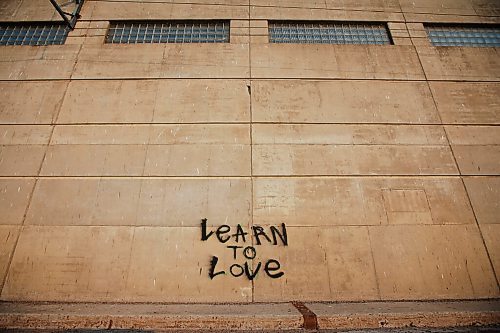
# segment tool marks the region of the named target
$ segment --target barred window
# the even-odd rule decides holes
[[[229,43],[229,21],[159,21],[127,22],[123,22],[111,22],[109,31],[106,37],[106,43],[120,43],[124,44],[147,43]]]
[[[425,28],[432,45],[437,46],[459,46],[482,47],[500,47],[500,27],[496,26],[489,27],[485,26],[463,25],[442,25],[426,24]]]
[[[336,44],[392,44],[386,24],[381,23],[365,23],[343,22],[305,22],[283,21],[269,21],[269,38],[271,43],[313,43]]]
[[[39,45],[57,45],[64,44],[69,31],[69,29],[66,25],[57,23],[0,23],[0,45]]]

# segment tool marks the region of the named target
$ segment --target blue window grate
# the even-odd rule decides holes
[[[21,24],[2,23],[0,26],[0,45],[48,45],[59,45],[65,42],[69,29],[66,25],[55,23],[19,23]]]
[[[432,45],[437,46],[460,46],[483,47],[500,47],[500,27],[468,26],[463,25],[459,26],[439,25],[424,25]]]
[[[385,24],[375,23],[325,22],[269,22],[270,43],[297,43],[352,44],[391,44],[391,40],[389,36],[388,30]]]
[[[106,43],[119,43],[124,44],[147,43],[229,43],[229,21],[165,21],[157,22],[151,21],[149,22],[111,22],[110,28],[106,37]]]

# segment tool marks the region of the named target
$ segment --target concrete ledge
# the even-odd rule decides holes
[[[296,330],[302,328],[304,324],[303,315],[290,303],[220,304],[141,304],[61,303],[34,303],[0,302],[0,328],[17,329],[150,329],[161,330],[169,329],[254,330]],[[410,302],[329,303],[306,303],[305,306],[316,315],[319,329],[355,329],[388,327],[392,328],[411,327],[449,327],[479,325],[500,325],[500,300],[492,301]]]
[[[333,329],[388,328],[415,327],[450,327],[480,325],[491,325],[500,323],[500,300],[492,301],[463,301],[441,302],[381,302],[359,303],[306,303],[307,307],[316,314],[319,329]]]
[[[89,303],[69,304],[41,303],[24,303],[2,302],[0,306],[0,328],[27,329],[188,329],[231,329],[244,330],[253,329],[264,330],[297,329],[302,326],[302,316],[290,303],[270,304],[225,304],[221,305],[199,304],[96,304]]]

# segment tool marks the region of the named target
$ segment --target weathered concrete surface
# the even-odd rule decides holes
[[[439,116],[432,99],[431,93],[426,83],[419,82],[379,81],[375,83],[369,80],[361,81],[324,81],[302,80],[252,80],[252,108],[253,120],[258,122],[309,123],[406,123],[419,124],[440,123]],[[495,97],[492,92],[490,104],[495,103]]]
[[[476,214],[477,220],[480,224],[500,223],[499,213],[500,211],[500,177],[464,177],[464,182],[467,188],[475,214]]]
[[[444,48],[417,46],[416,49],[426,76],[427,80],[447,80],[470,81],[500,81],[500,61],[497,52],[495,48],[472,48],[449,47]]]
[[[208,225],[218,226],[222,224],[234,225],[238,224],[249,225],[251,221],[251,182],[249,178],[215,179],[144,179],[130,178],[126,179],[108,178],[91,179],[85,178],[74,178],[64,179],[47,178],[38,180],[25,221],[26,225],[81,225],[159,226],[200,227],[200,216],[208,219]],[[5,183],[8,187],[1,202],[6,206],[14,202],[11,192],[17,191],[19,181]],[[23,211],[16,215],[13,210],[12,217],[4,217],[5,224],[13,224],[22,217]],[[22,194],[16,192],[20,200],[28,200]],[[22,186],[24,194],[29,186]],[[18,207],[26,207],[20,203]]]
[[[253,143],[253,166],[254,174],[259,176],[282,175],[451,175],[457,174],[452,154],[441,129],[436,127],[422,127],[415,130],[410,126],[398,127],[384,126],[384,131],[380,131],[380,127],[360,126],[345,127],[337,133],[336,129],[341,125],[324,126],[320,125],[282,125],[274,125],[254,126],[252,135]]]
[[[500,94],[500,84],[496,83],[485,83],[469,82],[465,83],[459,82],[429,82],[430,87],[440,115],[444,123],[453,124],[489,124],[494,125],[500,123],[500,105],[497,98]]]
[[[497,126],[444,126],[460,170],[461,174],[466,175],[496,175],[500,174],[500,128]]]
[[[0,225],[20,225],[23,223],[24,215],[28,206],[30,197],[35,183],[35,179],[25,178],[4,178],[0,180],[0,210],[2,213],[0,216]]]
[[[349,1],[346,6],[346,2],[334,1],[336,2],[326,1],[309,1],[305,4],[301,2],[294,1],[289,7],[276,7],[273,2],[273,6],[250,6],[250,18],[255,19],[285,20],[289,19],[294,20],[327,20],[350,21],[368,21],[372,20],[379,21],[404,21],[403,13],[394,12],[391,10],[385,11],[381,11],[373,8],[374,6],[385,6],[378,1],[373,5],[374,1],[363,2],[363,6],[358,2]],[[370,12],[370,5],[372,5],[373,10]],[[338,6],[345,7],[341,9],[337,9]],[[325,3],[327,8],[325,9]]]
[[[59,111],[60,104],[64,95],[68,81],[0,81],[0,123],[5,124],[14,124],[18,123],[29,124],[50,124],[54,122]]]
[[[498,297],[499,292],[494,273],[486,254],[478,228],[474,225],[390,225],[386,226],[348,226],[292,227],[288,228],[289,240],[288,247],[269,248],[265,247],[259,248],[264,257],[276,258],[281,262],[285,275],[279,279],[266,279],[258,277],[255,281],[255,300],[260,301],[288,301],[297,299],[315,301],[328,301],[328,299],[356,301],[382,299],[450,299],[457,298],[466,299]]]
[[[249,0],[110,1],[86,0],[76,29],[71,32],[65,45],[40,47],[8,46],[0,49],[0,300],[75,302],[210,302],[418,300],[499,298],[500,244],[499,87],[498,48],[430,47],[423,22],[500,23],[498,0],[385,1]],[[111,19],[157,19],[221,18],[231,20],[231,41],[227,44],[202,44],[111,45],[103,43]],[[268,43],[268,19],[387,21],[395,45],[281,45]],[[256,258],[248,261],[251,271],[270,258],[279,259],[284,276],[273,280],[261,271],[252,282],[244,276],[236,278],[227,273],[230,264],[247,260],[233,257],[230,247],[236,242],[220,243],[216,234],[202,242],[200,223],[204,217],[211,231],[222,225],[250,227],[287,225],[288,246],[258,245]],[[1,21],[54,19],[47,0],[5,0],[0,3]],[[227,271],[211,280],[209,274],[212,255],[219,258],[217,268]],[[249,328],[249,322],[239,317],[227,324]],[[272,319],[265,328],[279,328],[283,321]],[[244,245],[256,245],[255,234]],[[108,316],[101,324],[109,327]]]
[[[26,226],[21,234],[2,293],[2,300],[21,301],[47,301],[128,302],[209,302],[216,300],[223,302],[248,302],[252,300],[252,285],[250,281],[240,278],[223,277],[212,280],[207,275],[212,252],[219,257],[219,267],[228,265],[232,260],[232,253],[222,244],[211,242],[207,243],[199,241],[199,227],[148,227]]]
[[[248,125],[145,125],[143,126],[64,126],[55,128],[40,174],[46,176],[250,176],[250,134]],[[224,159],[235,161],[229,165]]]
[[[247,80],[204,80],[199,80],[102,80],[96,81],[92,80],[70,81],[58,119],[58,123],[196,123],[227,122],[248,122],[250,118],[249,96],[247,88]]]
[[[73,72],[77,57],[80,51],[81,45],[52,45],[50,46],[31,47],[19,46],[2,46],[2,51],[0,54],[0,80],[26,80],[49,79],[69,79]]]
[[[114,44],[83,45],[77,63],[72,75],[72,79],[100,79],[104,78],[113,79],[140,78],[244,78],[249,76],[248,53],[248,45],[241,44]]]
[[[252,76],[256,78],[300,78],[351,79],[390,79],[412,80],[425,79],[415,48],[407,46],[391,46],[387,47],[372,45],[323,45],[319,44],[307,45],[273,44],[257,44],[252,47],[252,56],[250,60],[252,69]]]
[[[254,206],[253,219],[255,224],[264,225],[273,225],[285,220],[287,225],[294,226],[374,225],[413,224],[474,224],[475,220],[463,184],[458,177],[394,177],[388,178],[372,177],[333,177],[291,178],[259,178],[254,181]],[[490,220],[494,218],[496,204],[492,201],[476,198],[485,205],[494,205],[485,207],[491,215]]]

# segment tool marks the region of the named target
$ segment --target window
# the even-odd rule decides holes
[[[425,26],[426,31],[433,46],[460,46],[483,47],[500,47],[500,27],[496,26],[489,27],[485,26],[461,25],[438,25],[430,24]]]
[[[65,42],[69,29],[66,25],[57,23],[0,23],[0,45],[59,45]]]
[[[229,21],[163,21],[125,22],[111,22],[110,28],[106,37],[106,43],[123,43],[127,44],[144,43],[229,43]]]
[[[269,25],[270,43],[314,43],[337,44],[391,44],[387,26],[382,23],[363,23],[341,22],[296,22],[288,21],[274,22],[270,21]]]

